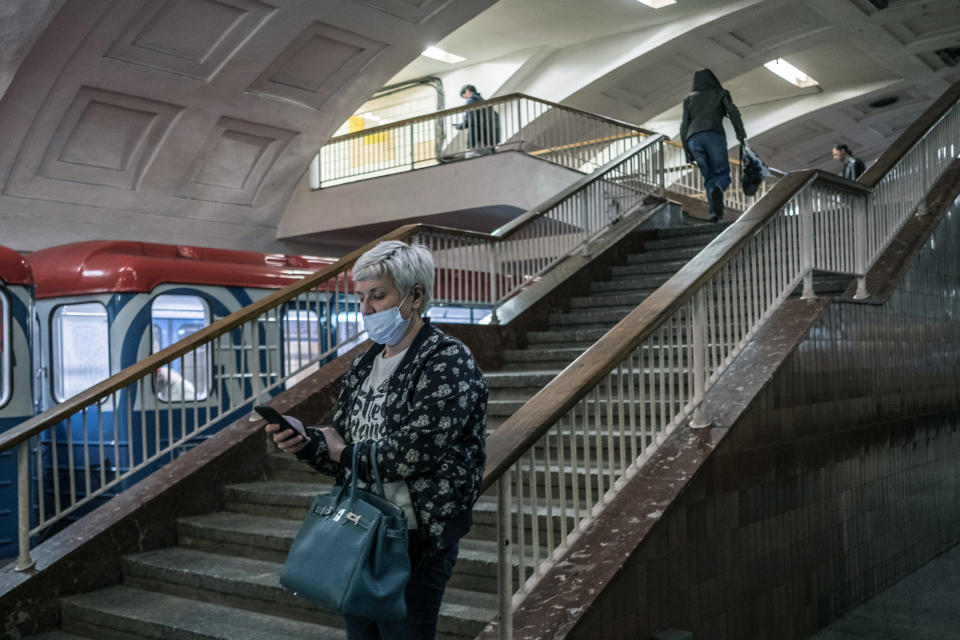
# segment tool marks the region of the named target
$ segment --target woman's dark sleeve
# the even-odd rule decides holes
[[[341,468],[341,464],[330,459],[326,441],[318,426],[307,426],[306,430],[311,439],[307,446],[296,453],[297,458],[305,462],[324,475],[336,477]],[[350,401],[346,379],[353,371],[360,361],[360,356],[353,363],[350,371],[342,378],[336,407],[331,424],[343,437],[346,412]],[[348,467],[350,458],[341,458]]]

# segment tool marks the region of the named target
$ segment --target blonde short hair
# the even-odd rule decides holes
[[[409,244],[397,240],[381,242],[366,252],[358,259],[353,268],[353,279],[358,282],[382,277],[389,273],[400,292],[404,295],[419,283],[423,288],[424,304],[421,313],[425,313],[431,303],[434,278],[434,262],[430,250],[422,244]]]

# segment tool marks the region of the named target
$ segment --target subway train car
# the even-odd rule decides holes
[[[34,414],[33,383],[30,342],[30,320],[33,301],[33,279],[29,265],[19,253],[4,247],[0,246],[0,434]],[[16,510],[17,498],[15,451],[0,453],[0,558],[16,556]]]
[[[217,320],[335,261],[331,259],[123,241],[96,241],[57,246],[30,254],[26,259],[35,283],[32,346],[37,374],[33,392],[36,412],[44,411]],[[124,397],[124,391],[61,424],[39,444],[44,474],[58,474],[58,495],[42,495],[40,508],[46,510],[57,500],[66,505],[107,485],[120,473],[143,466],[143,473],[110,487],[101,498],[107,498],[250,409],[235,402],[239,385],[249,385],[249,376],[232,368],[230,359],[222,359],[214,372],[212,355],[201,349],[195,358],[182,359],[159,369],[133,398]],[[269,329],[283,335],[262,336],[263,344],[284,345],[283,369],[296,370],[304,342],[313,339],[314,354],[322,346],[316,330],[308,326],[311,310],[286,310],[282,322]],[[204,429],[203,436],[187,438],[197,427],[215,419],[216,424]],[[191,411],[171,410],[171,402],[190,401]],[[157,459],[155,452],[174,442],[174,453]],[[102,433],[108,446],[93,445]],[[26,323],[26,311],[21,311],[21,324]]]

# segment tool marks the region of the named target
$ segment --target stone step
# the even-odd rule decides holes
[[[103,640],[130,640],[134,638],[151,638],[167,640],[236,640],[242,638],[269,638],[273,640],[301,640],[306,637],[315,640],[341,640],[346,637],[343,630],[304,621],[224,606],[166,594],[117,585],[109,588],[60,599],[64,630]]]
[[[562,312],[554,312],[549,315],[549,326],[553,329],[563,330],[572,325],[582,325],[586,326],[597,325],[606,325],[611,327],[621,320],[635,308],[635,306],[621,305],[622,306],[606,307],[597,309]]]
[[[644,251],[696,246],[701,248],[707,246],[719,233],[711,230],[699,230],[701,232],[669,237],[659,237],[654,240],[645,241],[643,245]]]
[[[270,478],[277,480],[308,482],[318,474],[309,466],[292,455],[279,452],[272,442],[268,442],[267,470]]]
[[[292,493],[285,499],[289,502],[299,502],[299,516],[295,518],[281,518],[234,511],[224,511],[178,519],[178,539],[182,548],[213,553],[225,554],[257,561],[283,563],[315,494],[304,496],[291,486]],[[457,563],[450,584],[455,587],[472,588],[489,577],[483,568],[468,559]]]
[[[640,253],[627,255],[627,264],[641,264],[682,261],[688,261],[697,255],[703,248],[699,246],[683,247],[651,250]]]
[[[273,480],[229,485],[224,488],[225,510],[267,517],[301,520],[314,497],[319,493],[329,491],[334,480],[313,471],[312,481],[308,482],[281,480]]]
[[[647,296],[668,280],[677,270],[673,270],[663,276],[662,282],[651,284],[645,276],[619,276],[607,281],[595,281],[590,284],[589,295],[619,295],[623,293],[629,293],[642,292]]]
[[[633,404],[633,411],[638,415],[642,410],[648,418],[660,412],[662,407],[659,399],[655,401],[647,400],[622,403],[615,401],[609,409],[614,417],[619,417],[622,406]],[[509,399],[505,400],[488,400],[488,415],[506,418],[513,415],[525,404],[526,400],[516,399]],[[607,403],[603,399],[598,403],[588,398],[585,408],[587,415],[592,417],[597,415],[598,407],[601,416],[606,415],[608,410]],[[582,415],[584,408],[578,408],[577,413]],[[689,393],[692,397],[692,387]],[[673,389],[677,389],[676,383]]]
[[[669,368],[665,362],[662,367],[637,369],[632,372],[623,371],[622,375],[614,372],[605,378],[597,388],[602,396],[606,394],[606,390],[611,384],[615,392],[619,384],[625,388],[632,384],[635,390],[642,384],[645,393],[649,393],[652,384],[660,384],[661,379],[671,381],[675,388],[682,382],[686,385],[689,369],[671,361]],[[510,384],[510,377],[498,378],[497,387],[490,387],[489,403],[504,402],[526,402],[553,380],[556,375],[549,372],[501,372],[505,376],[517,376],[515,383]]]
[[[613,292],[598,292],[585,296],[572,297],[568,300],[569,312],[580,312],[590,310],[609,310],[617,308],[626,308],[633,309],[641,303],[655,291],[658,287],[644,287],[636,289]]]
[[[717,224],[707,222],[698,218],[689,218],[685,213],[684,217],[688,218],[683,226],[679,226],[657,229],[657,239],[671,238],[680,236],[697,235],[705,235],[716,236],[732,224],[732,222],[717,223]]]
[[[278,583],[282,564],[205,552],[179,547],[170,548],[124,557],[123,562],[125,584],[132,587],[153,590],[221,605],[283,616],[332,627],[340,627],[342,623],[338,615],[321,610],[304,598],[295,597]],[[448,586],[438,621],[438,638],[474,637],[496,614],[495,580],[496,576],[496,548],[491,556],[494,563],[491,579],[488,557],[484,565],[485,583],[491,586],[491,592],[475,592]]]
[[[566,346],[572,343],[588,342],[592,344],[608,332],[612,325],[602,325],[586,329],[578,328],[558,330],[528,331],[526,336],[531,348],[541,348],[549,345]]]

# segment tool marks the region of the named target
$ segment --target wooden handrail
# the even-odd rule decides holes
[[[629,123],[534,97],[520,93],[513,93],[507,95],[486,99],[481,102],[465,105],[393,122],[331,138],[323,147],[336,143],[346,141],[353,138],[359,138],[423,122],[434,120],[444,116],[475,110],[481,107],[500,104],[518,99],[526,99],[568,112],[586,116],[599,121],[633,130],[648,135],[657,135],[657,133]]]
[[[362,254],[380,242],[391,240],[405,240],[423,232],[434,232],[501,243],[550,210],[556,204],[577,190],[599,179],[604,172],[645,148],[651,141],[646,141],[577,182],[574,189],[565,189],[559,198],[553,198],[521,216],[521,224],[495,234],[420,223],[404,225],[356,249],[337,261],[300,280],[270,294],[260,300],[214,322],[200,330],[162,350],[130,366],[48,410],[0,434],[0,452],[6,451],[83,409],[172,362],[178,358],[254,319],[270,309],[334,278],[345,274]]]
[[[621,362],[675,312],[690,300],[699,286],[706,282],[729,261],[779,209],[809,182],[824,174],[816,169],[789,174],[705,249],[647,298],[526,403],[487,438],[487,461],[481,491],[488,488],[591,389],[601,382],[617,364]]]

